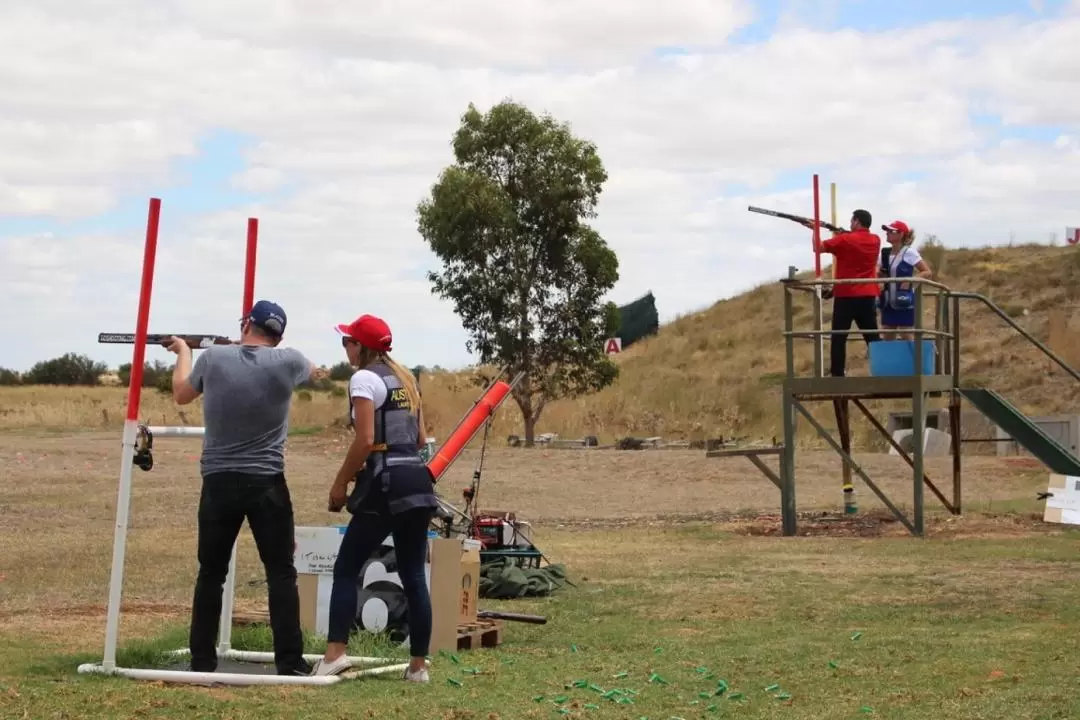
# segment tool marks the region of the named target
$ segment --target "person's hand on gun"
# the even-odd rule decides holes
[[[336,479],[330,490],[328,505],[328,511],[333,512],[339,512],[345,507],[347,500],[347,485]]]
[[[164,339],[162,345],[168,350],[178,355],[178,356],[184,353],[191,354],[191,348],[187,341],[183,338],[173,336],[169,336]]]

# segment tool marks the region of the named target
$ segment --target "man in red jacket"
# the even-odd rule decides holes
[[[830,370],[830,376],[841,377],[845,372],[847,335],[836,332],[849,330],[853,321],[861,331],[867,344],[879,340],[876,307],[876,300],[881,290],[877,282],[836,284],[832,289],[833,301]],[[850,231],[834,234],[831,238],[820,243],[816,250],[834,255],[834,278],[838,280],[845,279],[864,279],[873,280],[877,278],[881,243],[880,237],[870,231],[872,217],[870,212],[859,208],[852,214]]]

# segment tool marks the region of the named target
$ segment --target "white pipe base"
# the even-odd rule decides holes
[[[267,651],[249,651],[230,649],[223,653],[219,652],[217,657],[242,662],[252,662],[256,663],[275,662],[275,653]],[[384,663],[398,663],[400,659],[392,658],[358,656],[346,656],[352,665],[374,665]],[[190,648],[183,648],[167,653],[177,658],[190,655]],[[302,654],[303,659],[309,662],[313,662],[324,657],[320,654]]]
[[[205,427],[181,426],[148,426],[147,428],[152,435],[156,438],[163,437],[203,437],[205,434]]]
[[[408,662],[398,664],[347,672],[334,676],[306,676],[268,675],[237,673],[200,672],[177,670],[145,669],[114,667],[107,671],[101,664],[83,664],[78,667],[79,674],[97,674],[123,677],[138,680],[194,684],[246,686],[263,685],[301,685],[308,686],[331,685],[341,681],[367,676],[374,676],[398,672],[404,673],[408,666]]]
[[[388,658],[357,656],[347,656],[354,668],[364,665],[374,665],[378,666],[351,670],[334,676],[275,675],[177,670],[114,667],[106,668],[103,663],[89,663],[78,665],[78,674],[92,674],[125,677],[130,679],[193,684],[215,684],[241,686],[268,685],[306,685],[311,686],[330,685],[345,680],[405,672],[410,663]],[[274,661],[274,653],[262,651],[244,651],[229,649],[218,656],[236,661],[257,663]],[[168,653],[177,657],[191,654],[190,650],[186,648]],[[320,654],[303,654],[304,659],[312,663],[321,658]]]

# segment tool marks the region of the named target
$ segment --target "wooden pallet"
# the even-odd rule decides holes
[[[457,634],[457,650],[470,650],[482,647],[496,647],[502,643],[504,624],[503,620],[495,620],[479,619],[472,622],[459,624]]]

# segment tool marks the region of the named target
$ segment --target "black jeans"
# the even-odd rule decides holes
[[[406,601],[410,651],[412,658],[428,655],[432,626],[432,609],[425,574],[425,567],[428,549],[427,533],[432,514],[430,508],[416,508],[393,516],[383,503],[377,511],[359,512],[353,515],[342,538],[335,563],[329,607],[328,642],[346,643],[357,616],[358,588],[357,581],[364,564],[388,535],[392,535],[398,571]]]
[[[867,344],[879,340],[876,305],[876,297],[834,297],[831,330],[836,331],[849,330],[853,321],[862,332]],[[830,351],[830,375],[836,377],[845,376],[847,335],[835,333],[831,336]]]
[[[223,472],[204,476],[198,515],[198,554],[199,570],[193,600],[190,641],[192,671],[213,672],[217,667],[216,644],[219,630],[223,588],[233,547],[245,518],[253,534],[268,584],[268,601],[277,670],[279,674],[291,674],[297,670],[306,670],[303,661],[303,638],[300,625],[296,572],[293,560],[294,520],[291,499],[284,475],[251,475],[243,473]]]

